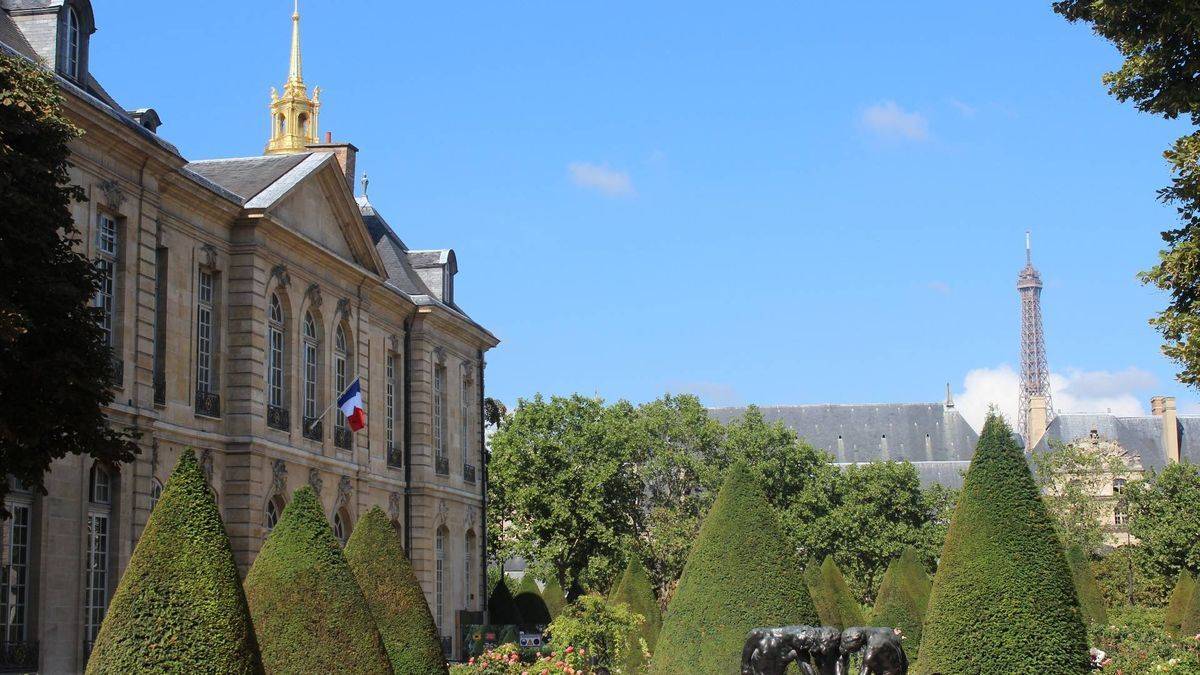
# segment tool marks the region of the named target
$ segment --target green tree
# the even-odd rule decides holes
[[[653,654],[662,625],[662,616],[652,585],[645,568],[637,554],[631,554],[623,575],[617,585],[612,596],[613,602],[626,604],[633,613],[640,615],[644,619],[639,628],[632,637],[634,644],[643,644],[648,652]],[[626,659],[624,673],[641,673],[647,661],[640,647],[629,652]]]
[[[914,575],[914,570],[903,557],[894,559],[884,573],[876,598],[870,622],[871,626],[899,628],[904,640],[904,649],[910,661],[916,661],[919,656],[919,648],[927,598],[923,600],[920,595],[920,577]],[[916,569],[924,579],[928,585],[928,577],[924,575],[924,569]]]
[[[1049,451],[1033,454],[1034,474],[1048,509],[1062,538],[1069,547],[1075,545],[1087,552],[1098,551],[1105,543],[1105,523],[1109,514],[1104,503],[1096,498],[1116,479],[1129,475],[1120,457],[1103,452],[1102,446],[1086,443],[1065,444],[1052,441]]]
[[[1120,68],[1103,76],[1110,94],[1121,101],[1133,101],[1139,110],[1171,119],[1187,117],[1193,128],[1200,124],[1200,61],[1194,57],[1200,50],[1200,28],[1192,3],[1151,0],[1061,0],[1053,4],[1054,10],[1070,21],[1088,22],[1096,33],[1114,44],[1125,59]],[[1170,293],[1170,303],[1151,322],[1164,337],[1163,353],[1183,367],[1177,379],[1194,387],[1200,382],[1200,298],[1200,130],[1179,137],[1164,155],[1173,170],[1172,183],[1158,192],[1159,200],[1176,208],[1180,221],[1178,226],[1161,234],[1167,248],[1160,252],[1159,263],[1141,276],[1144,281]]]
[[[1087,636],[1066,557],[1023,454],[1007,423],[995,413],[988,416],[964,483],[962,495],[950,527],[934,581],[922,633],[920,668],[922,673],[1084,673],[1087,666]]]
[[[1072,544],[1066,548],[1067,559],[1070,567],[1084,620],[1090,625],[1105,625],[1107,621],[1107,612],[1104,598],[1094,573],[1089,556],[1085,552],[1079,544]]]
[[[448,672],[441,648],[438,632],[423,591],[404,551],[399,535],[382,509],[375,506],[359,519],[344,549],[345,558],[365,597],[395,675],[427,675]]]
[[[1184,569],[1181,573],[1171,595],[1165,614],[1164,628],[1170,635],[1180,636],[1184,617],[1189,607],[1196,583],[1188,570]]]
[[[1200,466],[1180,463],[1172,463],[1141,481],[1136,481],[1127,485],[1126,492],[1130,516],[1130,534],[1140,540],[1136,550],[1138,563],[1152,579],[1161,602],[1169,591],[1171,583],[1183,568],[1192,571],[1200,570]]]
[[[591,593],[581,596],[567,606],[546,630],[552,644],[561,648],[572,647],[583,650],[590,655],[592,664],[603,667],[618,675],[632,675],[633,671],[624,670],[623,665],[631,652],[642,649],[635,639],[643,618],[623,603],[610,602],[600,594]]]
[[[153,670],[206,671],[228,673],[262,673],[253,627],[231,546],[217,507],[192,450],[183,453],[143,531],[107,612],[87,665],[87,673],[127,673]]]
[[[552,576],[546,583],[545,587],[542,592],[542,596],[552,619],[558,616],[567,603],[563,590],[557,579]]]
[[[245,578],[244,586],[264,666],[269,673],[319,673],[330,672],[391,673],[391,665],[369,606],[312,489],[306,486],[296,491],[263,546]]]
[[[818,618],[795,557],[760,486],[746,466],[740,462],[729,469],[725,481],[700,530],[667,613],[649,672],[666,675],[689,672],[712,673],[736,672],[742,643],[748,630],[760,625],[810,624]]]
[[[548,568],[569,591],[569,597],[578,594],[584,586],[607,587],[621,566],[625,549],[641,529],[642,513],[637,505],[642,485],[634,470],[638,450],[635,409],[625,401],[606,407],[601,399],[578,396],[543,398],[539,395],[531,400],[520,400],[517,409],[492,437],[492,456],[489,466],[489,487],[504,496],[490,502],[502,505],[495,510],[489,509],[489,530],[501,532],[500,559],[517,554]]]
[[[88,455],[110,466],[131,461],[137,452],[132,433],[112,429],[102,409],[113,400],[112,351],[98,322],[99,310],[91,306],[102,276],[86,256],[70,212],[71,203],[84,200],[83,190],[70,184],[68,172],[69,142],[81,133],[63,114],[61,96],[53,74],[20,58],[0,54],[0,205],[0,365],[0,476],[12,475],[27,487],[44,492],[43,477],[53,461],[69,454]],[[7,514],[2,501],[10,488],[7,479],[0,482],[0,514]]]

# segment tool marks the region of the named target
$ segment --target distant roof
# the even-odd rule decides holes
[[[832,455],[837,462],[865,462],[883,460],[934,461],[970,461],[978,436],[957,410],[940,403],[918,403],[914,404],[830,404],[760,407],[763,417],[769,421],[780,421],[815,448]],[[725,422],[742,415],[746,408],[719,408],[708,411],[712,418]]]
[[[186,168],[241,197],[245,203],[273,184],[306,159],[312,153],[300,153],[283,155],[269,155],[254,157],[191,161]]]
[[[1044,452],[1050,449],[1050,440],[1066,443],[1088,438],[1094,429],[1100,437],[1116,442],[1125,450],[1141,456],[1143,467],[1147,469],[1159,469],[1167,464],[1168,458],[1162,443],[1162,418],[1157,416],[1118,416],[1106,413],[1066,413],[1057,415],[1048,425],[1046,433],[1034,448],[1035,452]],[[1180,416],[1177,420],[1180,437],[1180,458],[1190,463],[1200,463],[1200,417]]]
[[[6,12],[0,10],[0,42],[5,43],[21,55],[32,60],[37,61],[39,57],[20,29],[17,26]]]
[[[378,244],[383,237],[388,237],[403,250],[408,251],[407,247],[382,216],[369,201],[367,197],[364,195],[356,198],[361,214],[374,243]]]
[[[912,461],[911,463],[918,473],[921,485],[925,487],[935,484],[939,484],[945,487],[956,489],[961,488],[965,474],[970,465],[970,460],[949,460],[947,461]],[[842,462],[835,465],[840,466],[846,466],[858,463],[848,463]]]

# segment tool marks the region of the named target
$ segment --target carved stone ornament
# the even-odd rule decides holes
[[[397,334],[391,334],[388,339],[388,343],[390,351],[395,352],[400,352],[402,344],[401,337]]]
[[[98,184],[99,189],[103,192],[106,205],[111,209],[118,210],[124,202],[125,196],[119,184],[116,180],[105,180]]]
[[[436,521],[439,526],[446,524],[448,516],[448,506],[445,499],[440,499],[438,503]]]
[[[400,515],[402,500],[402,495],[398,492],[391,492],[389,496],[389,503],[388,510],[390,518],[397,521],[400,519]]]
[[[201,469],[207,483],[211,486],[213,481],[213,476],[214,472],[213,465],[213,457],[211,449],[204,449],[201,454],[200,461]]]
[[[281,459],[274,459],[272,462],[272,493],[281,495],[285,494],[286,489],[287,471],[286,463]]]
[[[199,254],[199,260],[202,265],[211,269],[214,269],[218,267],[217,260],[217,252],[214,246],[206,243],[201,246]]]
[[[342,298],[337,301],[336,314],[339,321],[344,320],[350,320],[350,301],[346,298]]]
[[[322,301],[322,297],[320,289],[318,285],[314,283],[309,286],[306,292],[306,296],[311,306],[316,308],[320,308]]]
[[[318,497],[320,496],[322,490],[323,482],[319,471],[315,468],[310,468],[308,474],[308,482]]]
[[[476,524],[477,514],[477,508],[473,505],[469,505],[466,513],[466,517],[464,523],[464,530],[473,530]]]
[[[348,504],[350,501],[353,489],[351,479],[347,476],[343,475],[339,480],[337,499],[337,503],[338,507]]]
[[[278,264],[273,267],[270,273],[270,281],[278,280],[279,287],[287,287],[290,283],[290,276],[286,265],[282,264]]]
[[[441,347],[435,347],[432,353],[432,356],[435,363],[443,365],[445,364],[446,358],[445,350]]]

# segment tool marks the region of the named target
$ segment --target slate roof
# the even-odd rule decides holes
[[[310,156],[311,152],[294,154],[194,161],[187,164],[186,169],[209,180],[241,198],[243,203],[247,202],[276,182]]]
[[[1067,413],[1056,416],[1048,425],[1046,433],[1034,448],[1037,453],[1050,450],[1050,440],[1066,443],[1089,437],[1093,429],[1102,437],[1115,442],[1127,451],[1140,455],[1143,467],[1147,469],[1160,469],[1169,462],[1162,441],[1162,418],[1155,416],[1136,416],[1124,417],[1111,414],[1091,414]],[[1190,463],[1200,463],[1200,417],[1180,416],[1178,420],[1181,459]]]
[[[922,487],[928,487],[934,484],[939,484],[948,488],[958,489],[962,487],[965,474],[970,465],[970,460],[950,460],[946,461],[914,461],[910,462],[917,471]],[[844,467],[855,463],[837,462],[837,466]]]
[[[21,55],[34,61],[38,60],[38,55],[21,31],[6,12],[0,10],[0,42],[4,43]]]

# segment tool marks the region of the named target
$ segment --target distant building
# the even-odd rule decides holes
[[[911,462],[916,468],[924,485],[939,484],[949,487],[960,487],[979,436],[962,416],[948,393],[946,401],[941,403],[855,404],[826,404],[760,407],[767,422],[779,421],[816,449],[831,455],[836,463],[844,465],[893,460]],[[712,418],[725,424],[744,414],[746,408],[718,408],[709,411]]]

